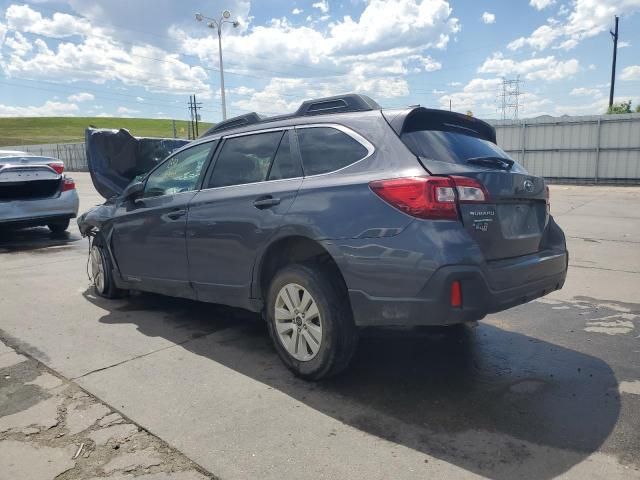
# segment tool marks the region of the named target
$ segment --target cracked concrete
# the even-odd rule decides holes
[[[187,458],[92,396],[83,391],[75,384],[48,371],[38,362],[14,351],[0,341],[0,355],[6,359],[0,373],[0,399],[4,399],[0,415],[0,479],[5,480],[70,480],[101,479],[124,480],[131,479],[156,480],[204,480],[212,478]]]

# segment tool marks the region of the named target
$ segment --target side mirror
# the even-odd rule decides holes
[[[123,192],[121,197],[125,200],[134,200],[140,197],[144,191],[144,182],[135,182],[128,185]]]

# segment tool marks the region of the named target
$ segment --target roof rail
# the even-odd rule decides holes
[[[236,128],[252,124],[259,123],[264,118],[255,112],[250,113],[230,118],[219,123],[212,127],[204,133],[201,137],[205,137],[213,134],[220,131]]]
[[[346,94],[310,100],[308,100],[302,103],[296,112],[294,116],[305,116],[326,114],[348,112],[367,111],[376,110],[382,108],[375,101],[366,95],[356,94]]]

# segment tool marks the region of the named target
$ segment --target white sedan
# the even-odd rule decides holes
[[[48,226],[53,233],[63,232],[68,228],[70,219],[76,217],[79,205],[79,200],[73,179],[64,174],[64,162],[54,158],[32,155],[23,152],[9,151],[0,151],[0,228],[18,228],[38,226]]]

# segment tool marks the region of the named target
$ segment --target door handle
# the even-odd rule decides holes
[[[274,198],[271,196],[263,196],[265,197],[260,197],[253,202],[254,206],[259,209],[264,209],[269,208],[273,206],[279,205],[281,200],[278,198]]]
[[[168,218],[175,220],[185,215],[186,214],[186,210],[182,209],[183,210],[176,210],[172,211],[167,214]]]

